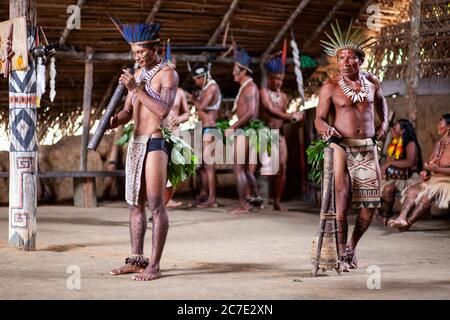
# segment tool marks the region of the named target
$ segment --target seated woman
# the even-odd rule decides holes
[[[381,168],[382,178],[381,187],[382,207],[376,211],[376,219],[385,225],[387,225],[389,219],[393,214],[392,210],[397,190],[401,192],[410,186],[420,181],[419,173],[422,169],[422,163],[421,150],[412,124],[407,119],[401,119],[397,121],[392,129],[392,140],[387,150],[387,160]]]
[[[401,213],[397,219],[389,221],[388,226],[405,232],[418,219],[424,216],[429,211],[432,201],[439,209],[449,208],[450,196],[450,114],[444,114],[441,118],[438,124],[438,132],[442,137],[437,143],[434,148],[431,156],[429,162],[424,164],[426,171],[422,171],[420,174],[422,181],[415,184],[406,189],[403,194],[403,205]]]

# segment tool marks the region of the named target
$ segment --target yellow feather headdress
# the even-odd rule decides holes
[[[364,49],[370,46],[376,42],[367,43],[374,38],[373,37],[365,38],[360,27],[352,30],[352,20],[345,34],[342,31],[337,20],[336,21],[336,27],[332,23],[331,25],[334,37],[334,38],[325,32],[326,35],[330,41],[321,40],[322,44],[320,45],[325,48],[325,53],[330,56],[336,56],[339,50],[346,49],[352,49],[360,53],[365,56]]]

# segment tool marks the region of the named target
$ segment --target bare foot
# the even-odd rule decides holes
[[[172,200],[172,199],[170,200],[169,200],[168,204],[167,202],[166,208],[176,208],[180,207],[183,203],[181,202],[177,202]]]
[[[394,220],[390,220],[388,223],[388,226],[392,228],[395,228],[402,232],[402,231],[406,231],[410,228],[409,227],[408,223],[405,218],[399,217],[398,218]]]
[[[206,194],[200,194],[196,196],[196,202],[199,203],[206,202],[208,199],[208,195]]]
[[[339,263],[340,271],[343,272],[350,272],[350,268],[349,264],[345,261],[344,260],[340,260],[340,265]]]
[[[149,265],[146,269],[139,274],[132,277],[133,280],[140,281],[148,281],[155,280],[161,277],[161,273],[159,269],[160,268],[155,268]]]
[[[356,252],[354,251],[353,250],[353,255],[351,261],[349,262],[350,268],[351,269],[357,269],[358,267],[358,261],[356,256]]]
[[[130,263],[129,263],[117,269],[112,270],[110,273],[112,275],[119,275],[133,273],[139,273],[145,270],[146,269],[135,265],[133,265]]]
[[[199,203],[197,206],[197,208],[217,208],[218,206],[219,205],[215,202],[206,201],[206,202]]]
[[[274,202],[273,205],[273,210],[278,211],[286,212],[287,210],[287,208],[282,205],[278,202]]]
[[[240,205],[232,209],[228,210],[227,209],[227,213],[234,214],[246,214],[250,212],[251,206],[247,204],[245,205]]]

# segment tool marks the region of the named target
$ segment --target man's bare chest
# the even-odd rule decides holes
[[[354,102],[351,97],[346,96],[339,86],[337,86],[333,92],[332,97],[332,101],[336,112],[348,112],[352,111],[357,112],[368,112],[373,110],[374,106],[374,90],[370,90],[367,96],[361,101]]]

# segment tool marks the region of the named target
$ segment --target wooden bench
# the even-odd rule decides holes
[[[42,172],[38,172],[38,178],[42,179],[51,178],[73,178],[73,190],[74,206],[79,207],[96,207],[97,205],[96,189],[95,184],[95,178],[100,177],[125,177],[125,170],[116,170],[114,171],[64,171]],[[9,178],[9,172],[0,172],[0,178]]]

